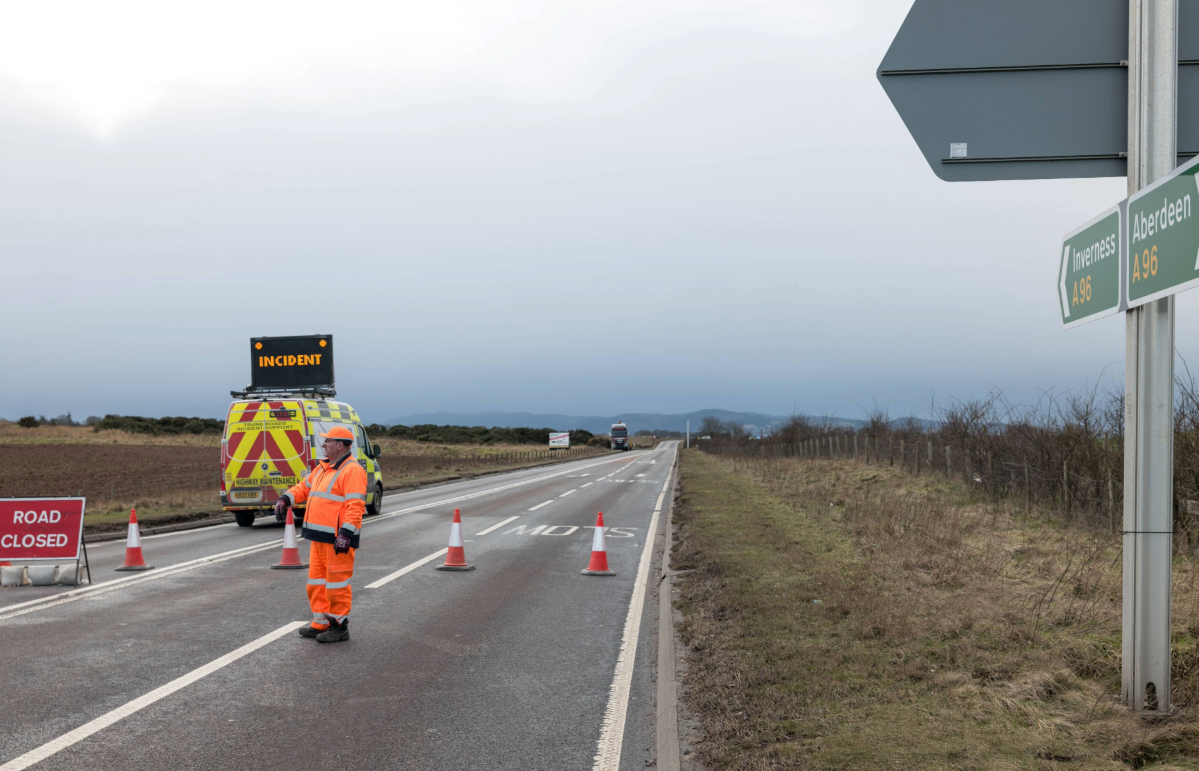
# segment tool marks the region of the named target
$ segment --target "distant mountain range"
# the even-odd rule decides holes
[[[626,413],[610,416],[582,416],[517,412],[479,412],[475,413],[439,412],[402,416],[394,419],[388,424],[417,425],[424,424],[496,427],[519,427],[550,428],[561,431],[583,429],[598,434],[607,433],[613,423],[623,419],[633,433],[642,430],[656,430],[685,431],[689,420],[692,433],[697,433],[704,417],[715,417],[722,421],[734,421],[756,431],[781,426],[789,419],[785,416],[714,409],[707,409],[683,414],[639,413]],[[859,427],[864,423],[860,420],[829,418],[833,425]]]

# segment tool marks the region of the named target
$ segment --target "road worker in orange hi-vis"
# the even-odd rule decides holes
[[[284,519],[289,506],[305,505],[302,535],[311,542],[307,591],[313,616],[311,624],[298,630],[301,637],[314,638],[322,644],[349,640],[348,621],[352,599],[351,577],[366,504],[367,477],[363,468],[352,456],[353,433],[345,427],[337,426],[318,436],[323,438],[324,459],[304,479],[281,496],[275,508],[277,518]]]

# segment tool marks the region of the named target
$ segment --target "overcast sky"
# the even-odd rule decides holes
[[[709,408],[858,416],[875,401],[899,414],[926,411],[931,398],[970,398],[1000,387],[1014,400],[1032,400],[1040,389],[1082,388],[1104,374],[1122,384],[1124,320],[1116,316],[1064,332],[1055,292],[1061,236],[1125,196],[1124,179],[949,184],[935,178],[875,78],[876,69],[910,4],[891,0],[713,0],[378,2],[47,2],[0,5],[0,250],[4,264],[2,417],[40,414],[224,415],[229,390],[249,382],[248,337],[331,332],[336,339],[338,390],[370,422],[425,411],[511,410],[589,414]],[[1181,355],[1199,362],[1199,293],[1179,297],[1177,338]]]

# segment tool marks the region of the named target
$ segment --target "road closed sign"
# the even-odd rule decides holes
[[[551,432],[549,436],[549,448],[569,448],[570,444],[570,437],[569,432]]]
[[[23,560],[79,560],[80,554],[85,502],[85,498],[39,498],[19,499],[0,499],[0,561]]]

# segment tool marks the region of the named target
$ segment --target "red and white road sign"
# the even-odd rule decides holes
[[[76,560],[80,559],[85,498],[37,498],[21,499],[0,499],[0,560],[30,560],[45,559]]]

